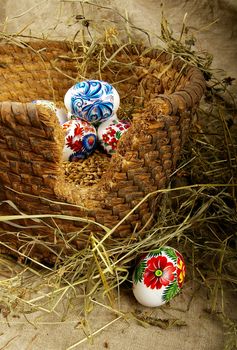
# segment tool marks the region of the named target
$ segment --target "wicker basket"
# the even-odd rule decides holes
[[[168,54],[153,50],[141,55],[143,48],[130,46],[116,54],[117,71],[105,66],[102,72],[102,78],[112,83],[121,80],[116,86],[121,96],[121,101],[128,106],[139,106],[133,115],[132,125],[119,142],[116,154],[112,156],[108,169],[97,185],[77,187],[74,183],[68,183],[62,170],[61,155],[64,141],[61,128],[54,113],[49,114],[47,110],[29,102],[35,99],[46,99],[56,101],[63,101],[64,94],[78,78],[80,63],[79,51],[64,42],[49,42],[35,42],[21,47],[10,44],[0,44],[0,81],[1,85],[0,110],[0,161],[1,165],[0,184],[0,215],[27,214],[50,214],[55,219],[49,218],[38,220],[27,219],[1,223],[1,252],[6,251],[6,247],[11,247],[11,252],[20,251],[41,260],[52,260],[51,246],[68,254],[64,241],[59,234],[55,240],[55,232],[78,232],[72,243],[78,249],[85,244],[90,230],[99,229],[97,225],[87,224],[87,230],[79,230],[85,226],[85,222],[60,219],[54,216],[58,214],[75,216],[87,219],[109,227],[114,227],[149,193],[166,187],[171,173],[175,170],[181,151],[189,130],[192,117],[205,89],[205,82],[201,72],[197,68],[189,66],[179,59],[174,59]],[[150,225],[157,207],[157,197],[151,196],[120,224],[114,232],[115,236],[123,237]],[[114,58],[114,47],[107,47],[105,56]],[[88,70],[88,78],[96,78],[92,65]],[[46,241],[51,244],[41,244]]]

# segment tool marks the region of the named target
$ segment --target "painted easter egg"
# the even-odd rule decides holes
[[[183,285],[186,271],[185,263],[182,255],[175,249],[171,247],[165,246],[150,252],[142,257],[136,267],[133,274],[133,293],[138,302],[144,306],[153,307],[161,306],[172,299],[175,295],[179,293]]]
[[[130,126],[130,122],[123,120],[119,120],[116,115],[114,116],[108,120],[100,124],[97,130],[98,141],[102,147],[108,154],[112,154],[116,152],[117,144],[119,140],[122,136],[127,130]]]
[[[67,111],[63,108],[61,108],[57,107],[55,103],[51,101],[47,100],[35,100],[31,102],[38,105],[41,105],[49,109],[55,113],[61,125],[66,122],[68,118],[67,117]]]
[[[97,80],[89,80],[85,81],[79,82],[70,88],[65,95],[64,99],[64,103],[69,113],[69,118],[72,117],[73,118],[78,117],[81,119],[93,124],[97,124],[106,120],[110,118],[117,110],[119,106],[120,100],[117,90],[113,86],[106,82]]]
[[[78,159],[82,159],[86,158],[95,150],[97,141],[96,130],[94,126],[83,120],[78,119],[76,120],[70,120],[63,124],[62,127],[65,134],[65,143],[63,151],[63,161],[77,161]]]

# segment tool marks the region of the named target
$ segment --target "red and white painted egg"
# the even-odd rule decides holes
[[[144,306],[153,307],[157,307],[162,305],[171,300],[176,295],[179,293],[183,285],[186,272],[185,262],[182,255],[175,249],[169,246],[165,246],[150,252],[142,257],[136,267],[133,274],[133,293],[138,302]]]
[[[33,104],[40,105],[45,107],[49,109],[55,113],[61,125],[66,122],[68,118],[67,117],[67,111],[63,108],[61,108],[57,107],[55,103],[51,101],[47,100],[36,100],[32,101]]]
[[[131,124],[127,121],[123,120],[119,120],[116,115],[101,124],[100,124],[97,130],[98,141],[102,147],[107,153],[112,155],[112,154],[116,152],[117,144],[119,140],[126,131],[127,131]]]
[[[84,159],[88,157],[96,148],[97,140],[96,130],[94,126],[85,121],[78,119],[70,120],[63,124],[62,127],[65,134],[65,143],[63,151],[63,161],[76,161],[79,159]]]

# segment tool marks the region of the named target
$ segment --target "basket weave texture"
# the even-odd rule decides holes
[[[205,89],[205,81],[199,69],[188,65],[180,59],[174,59],[168,54],[154,49],[143,54],[144,48],[129,46],[123,51],[116,53],[116,60],[114,69],[105,64],[99,77],[115,85],[121,97],[121,105],[133,111],[132,125],[119,141],[117,151],[112,157],[108,169],[97,184],[90,186],[78,186],[68,182],[62,169],[61,157],[64,140],[63,133],[55,114],[42,107],[31,103],[34,99],[46,99],[62,103],[65,92],[80,78],[80,48],[74,50],[67,42],[37,41],[21,47],[11,44],[0,44],[0,83],[1,87],[0,104],[0,215],[9,215],[22,213],[29,214],[71,215],[95,221],[108,227],[114,227],[149,193],[166,187],[172,172],[176,169],[183,145],[187,137],[193,116]],[[63,239],[55,238],[56,229],[65,233],[79,231],[74,240],[75,247],[79,248],[86,243],[87,236],[93,228],[93,223],[80,232],[80,228],[85,226],[84,222],[55,218],[42,219],[46,224],[42,226],[42,221],[24,220],[14,221],[14,225],[7,223],[1,223],[1,232],[2,252],[8,245],[16,251],[23,249],[25,255],[31,255],[40,259],[52,259],[52,253],[39,243],[30,243],[33,236],[51,243],[59,250],[64,246]],[[157,197],[151,196],[120,224],[113,234],[118,237],[126,236],[152,224],[152,219],[156,211]],[[87,78],[98,78],[92,64],[88,67]],[[114,57],[114,47],[107,47],[105,57]]]

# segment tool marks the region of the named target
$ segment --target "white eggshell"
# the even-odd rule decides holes
[[[162,301],[162,297],[163,289],[157,290],[148,289],[143,283],[139,282],[134,286],[133,291],[133,293],[137,301],[142,305],[149,307],[155,307],[160,306],[166,302],[164,302]]]
[[[56,115],[61,125],[66,122],[68,118],[67,117],[67,113],[65,109],[63,108],[58,108],[54,102],[47,100],[35,100],[31,102],[38,105],[41,105],[55,112]]]
[[[162,305],[171,300],[182,288],[186,271],[184,260],[181,254],[175,249],[171,247],[165,246],[161,248],[150,252],[141,258],[134,271],[133,276],[133,293],[137,301],[144,306],[153,307],[157,307]]]
[[[70,120],[63,124],[62,127],[65,134],[65,143],[63,151],[63,155],[62,157],[63,161],[75,161],[79,159],[83,159],[87,157],[95,150],[96,146],[97,139],[96,130],[94,126],[82,120],[79,119],[75,120]]]
[[[68,113],[68,115],[69,119],[72,114],[71,111],[72,111],[71,104],[71,98],[73,94],[72,93],[72,88],[74,87],[71,87],[66,93],[64,97],[64,104],[66,108]]]
[[[114,105],[113,110],[113,114],[116,114],[118,110],[120,103],[120,98],[118,93],[116,89],[113,87],[113,91],[114,103],[113,101]]]
[[[98,141],[102,147],[108,154],[112,154],[116,152],[117,144],[119,140],[122,136],[127,130],[130,126],[130,125],[129,121],[119,120],[116,115],[114,115],[109,119],[100,124],[97,130]]]
[[[116,113],[119,106],[120,100],[119,95],[117,91],[113,86],[106,82],[98,80],[89,80],[80,82],[71,87],[66,93],[64,99],[64,103],[69,115],[69,118],[73,118],[78,117],[84,120],[93,124],[97,124],[106,120]]]
[[[63,108],[57,108],[56,110],[56,114],[61,125],[65,123],[68,119],[67,118],[67,113],[65,109]]]

